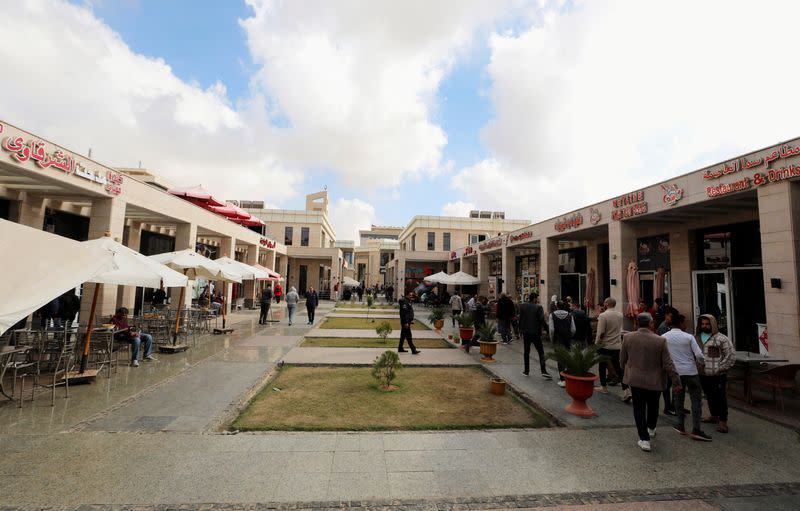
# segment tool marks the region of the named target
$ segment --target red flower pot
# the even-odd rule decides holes
[[[565,378],[566,385],[565,389],[568,395],[572,398],[572,402],[565,407],[565,411],[576,416],[587,417],[591,417],[595,415],[592,409],[585,402],[593,395],[594,387],[594,382],[599,378],[595,375],[591,375],[582,377],[570,375],[564,372],[559,373]]]
[[[467,341],[472,339],[474,335],[474,328],[470,327],[459,327],[459,336],[462,342],[463,341]]]

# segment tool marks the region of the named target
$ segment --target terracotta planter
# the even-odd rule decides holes
[[[506,380],[499,378],[490,378],[490,393],[497,395],[504,395],[505,393],[507,382]]]
[[[485,363],[492,363],[496,362],[496,358],[495,360],[492,355],[496,354],[498,342],[496,341],[485,341],[479,340],[480,348],[480,353],[485,356],[481,358],[481,361]]]
[[[436,331],[440,331],[443,327],[444,323],[444,320],[438,320],[434,321],[434,326]]]
[[[565,407],[565,411],[576,416],[587,417],[591,417],[595,415],[592,409],[585,402],[593,395],[594,383],[598,378],[596,375],[592,375],[583,377],[573,376],[561,371],[560,375],[565,378],[566,384],[565,390],[572,399],[571,403]]]
[[[471,340],[474,336],[474,327],[459,327],[459,337],[462,342]]]

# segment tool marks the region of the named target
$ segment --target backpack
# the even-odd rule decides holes
[[[571,328],[572,318],[568,313],[563,319],[558,318],[553,312],[552,316],[554,328],[553,342],[569,343],[572,336]]]

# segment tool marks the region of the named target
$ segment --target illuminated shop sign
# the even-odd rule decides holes
[[[664,194],[662,198],[663,203],[668,206],[673,206],[679,202],[683,198],[684,194],[684,191],[681,187],[680,189],[676,183],[671,185],[661,185],[662,189],[664,190]]]
[[[532,231],[527,231],[522,233],[516,234],[510,236],[510,241],[511,243],[515,243],[532,238],[534,236],[533,235]]]
[[[32,161],[41,169],[51,168],[59,170],[67,174],[79,177],[103,186],[107,193],[118,196],[122,190],[123,177],[121,173],[112,170],[102,171],[90,171],[79,161],[73,158],[72,155],[58,149],[51,153],[46,152],[44,142],[36,139],[29,139],[26,143],[23,137],[7,137],[2,144],[3,150],[10,153],[10,157],[20,163]]]
[[[559,218],[555,223],[554,227],[557,231],[562,232],[568,229],[580,227],[583,223],[583,217],[581,213],[575,213],[570,216]]]
[[[480,244],[478,247],[481,252],[488,250],[502,246],[503,242],[502,238],[498,237]]]
[[[734,182],[728,183],[723,183],[718,185],[706,187],[706,195],[709,197],[715,197],[727,195],[759,187],[771,183],[800,178],[800,165],[793,165],[756,173],[752,177],[745,177]]]
[[[613,220],[620,220],[646,214],[648,210],[648,206],[644,199],[644,191],[640,191],[621,196],[612,200],[612,204],[613,208],[611,216]]]

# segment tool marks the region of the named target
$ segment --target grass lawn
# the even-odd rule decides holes
[[[468,429],[515,427],[548,427],[549,423],[545,416],[509,394],[498,396],[489,393],[489,377],[478,368],[462,368],[412,367],[400,369],[393,383],[400,388],[391,392],[381,391],[369,368],[287,366],[282,369],[276,379],[254,398],[242,414],[234,422],[231,428],[242,430],[382,430]]]
[[[330,317],[325,319],[320,328],[325,329],[365,329],[374,330],[380,322],[388,321],[393,329],[399,331],[401,327],[399,318],[386,319],[378,318],[370,319],[364,318],[334,317]],[[412,330],[428,330],[429,328],[424,324],[416,320],[412,325]]]
[[[392,349],[397,346],[398,339],[387,339],[385,343],[379,338],[370,339],[368,338],[347,338],[325,337],[308,337],[302,342],[301,347],[335,347],[358,348],[383,348]],[[452,346],[443,339],[415,339],[414,343],[417,348],[424,349],[451,348]]]
[[[367,303],[337,303],[335,308],[346,309],[367,309]],[[372,307],[373,309],[386,310],[386,309],[390,310],[394,309],[395,310],[399,309],[399,307],[395,305],[385,304],[377,305],[377,304]]]

